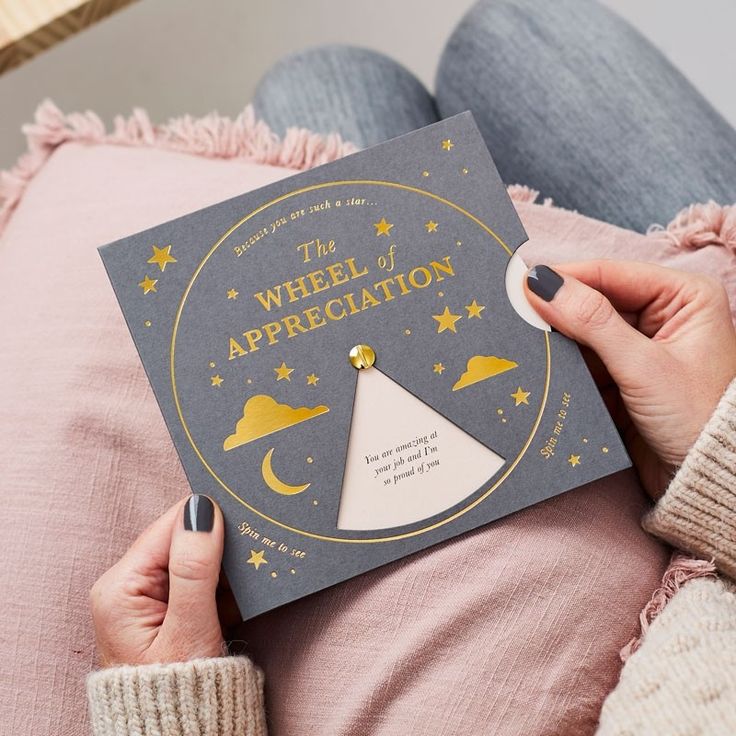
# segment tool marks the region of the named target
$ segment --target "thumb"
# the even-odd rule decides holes
[[[168,604],[164,627],[177,640],[179,645],[197,650],[187,652],[190,658],[194,656],[219,656],[222,637],[217,608],[216,594],[223,551],[224,529],[222,515],[219,508],[208,496],[195,494],[188,498],[182,508],[180,519],[175,523],[170,547],[168,567],[169,575],[169,589]]]
[[[637,374],[646,358],[651,341],[629,324],[614,308],[604,294],[564,272],[564,267],[558,272],[545,265],[537,265],[528,272],[525,287],[528,300],[541,317],[560,332],[593,350],[600,357],[614,381],[620,385],[625,384],[628,378]]]

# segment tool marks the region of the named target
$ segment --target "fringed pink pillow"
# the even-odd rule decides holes
[[[352,151],[342,140],[293,130],[280,142],[248,109],[235,121],[213,116],[153,126],[143,112],[117,121],[110,135],[93,113],[65,117],[47,102],[27,130],[30,153],[0,179],[0,487],[3,505],[3,606],[0,615],[0,721],[8,733],[86,735],[83,677],[94,665],[93,637],[87,607],[88,588],[152,519],[189,489],[97,253],[96,246]],[[638,522],[648,504],[632,472],[625,472],[526,510],[494,524],[264,616],[244,627],[248,648],[266,673],[268,710],[272,733],[399,734],[409,733],[580,734],[593,732],[601,703],[619,675],[621,649],[639,630],[638,615],[660,583],[670,552],[642,531]],[[638,258],[710,272],[734,284],[734,209],[710,207],[690,212],[668,229],[640,236],[552,207],[533,204],[535,193],[519,187],[511,189],[532,241],[523,248],[528,260],[560,261],[587,256]]]

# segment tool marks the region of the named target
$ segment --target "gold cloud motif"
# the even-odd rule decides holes
[[[228,451],[242,445],[300,423],[314,418],[329,411],[328,406],[320,405],[312,408],[306,407],[294,408],[286,404],[281,404],[269,395],[254,395],[247,400],[243,408],[243,417],[237,421],[234,433],[230,435],[224,440],[223,449]]]
[[[477,355],[470,358],[467,363],[466,369],[454,385],[452,390],[456,391],[471,385],[512,369],[518,367],[517,363],[507,359],[494,356],[487,356]]]

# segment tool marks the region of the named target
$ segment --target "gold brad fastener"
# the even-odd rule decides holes
[[[364,344],[360,344],[353,347],[349,352],[349,362],[358,370],[368,368],[374,365],[376,357],[375,351],[368,345]]]

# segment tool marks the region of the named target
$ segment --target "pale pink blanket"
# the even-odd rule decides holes
[[[94,665],[94,644],[87,607],[88,588],[149,522],[189,489],[96,250],[98,245],[287,175],[292,170],[271,165],[278,162],[298,168],[333,158],[348,150],[340,141],[296,132],[283,144],[247,114],[235,124],[214,117],[154,129],[143,115],[120,123],[113,143],[93,116],[65,119],[54,107],[45,106],[31,132],[34,153],[3,179],[0,246],[0,449],[3,563],[0,621],[0,732],[78,736],[87,732],[83,678]],[[266,672],[268,713],[273,734],[405,734],[409,733],[582,734],[593,732],[601,703],[618,678],[621,648],[639,631],[638,615],[661,580],[670,552],[640,529],[639,520],[648,505],[633,472],[625,472],[531,508],[476,531],[261,617],[244,628],[248,649]],[[555,261],[594,256],[646,259],[709,272],[734,282],[734,258],[717,240],[733,224],[723,209],[698,211],[674,232],[641,236],[564,211],[521,201],[534,198],[526,189],[513,192],[532,241],[523,250],[529,260]],[[709,226],[715,235],[683,250],[683,232],[702,239]]]

